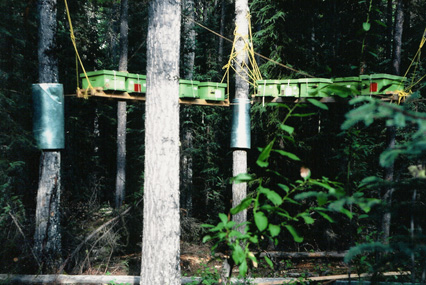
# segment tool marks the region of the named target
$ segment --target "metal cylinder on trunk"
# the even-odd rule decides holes
[[[250,117],[250,110],[251,104],[249,98],[234,98],[231,102],[233,109],[232,123],[231,138],[231,148],[240,149],[250,149],[251,147]]]
[[[65,136],[64,127],[64,96],[63,85],[58,83],[41,83],[32,85],[33,113],[33,133],[39,149],[63,149],[64,147]]]

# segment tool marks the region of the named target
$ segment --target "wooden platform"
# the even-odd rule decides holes
[[[116,99],[127,100],[146,101],[145,93],[131,94],[127,93],[129,92],[111,91],[105,91],[100,87],[96,87],[89,90],[81,89],[77,89],[76,94],[72,94],[68,96],[77,96],[78,98],[82,98],[99,97]],[[230,107],[229,97],[223,101],[213,101],[202,99],[183,98],[179,98],[179,103],[183,105],[192,105],[213,106],[217,106]]]
[[[315,99],[323,103],[331,103],[346,102],[354,97],[343,98],[338,96],[328,97],[303,97],[299,98],[293,97],[282,97],[260,96],[252,95],[252,101],[258,103],[292,103],[307,102],[307,98]],[[390,102],[398,102],[399,98],[397,93],[390,92],[386,94],[375,95],[371,95],[371,97],[379,99],[383,101]],[[401,104],[407,99],[403,97],[401,100]],[[370,96],[368,95],[358,95],[361,96]]]

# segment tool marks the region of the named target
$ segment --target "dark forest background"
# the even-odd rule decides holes
[[[368,1],[346,0],[255,0],[250,1],[255,51],[276,61],[316,77],[330,78],[379,73],[393,73],[393,53],[396,1],[376,0]],[[2,245],[0,267],[2,273],[32,273],[37,270],[31,253],[40,155],[32,135],[31,83],[37,83],[37,12],[35,0],[21,1],[0,1],[0,238]],[[77,83],[75,55],[70,38],[64,3],[58,0],[58,29],[57,40],[59,64],[59,78],[65,90],[65,113],[66,145],[62,153],[62,184],[61,213],[63,256],[67,257],[88,234],[117,213],[113,210],[116,170],[116,101],[100,98],[81,99],[74,96]],[[383,185],[362,189],[360,181],[369,176],[383,177],[385,169],[379,164],[380,154],[386,149],[386,123],[380,120],[367,127],[359,125],[343,132],[341,128],[345,114],[355,107],[341,102],[328,104],[328,111],[307,105],[302,112],[316,113],[312,116],[291,118],[287,123],[295,128],[292,142],[283,139],[276,142],[280,148],[297,155],[302,161],[286,160],[277,156],[268,167],[282,174],[290,181],[299,179],[300,166],[310,167],[312,178],[326,177],[341,183],[348,193],[362,190],[366,196],[383,199]],[[181,154],[189,154],[193,161],[192,204],[182,200],[182,241],[200,244],[204,233],[201,223],[216,223],[220,212],[228,213],[231,203],[232,152],[230,148],[231,110],[225,107],[181,106],[181,128],[192,131],[192,148],[181,148]],[[140,253],[142,222],[140,201],[143,195],[144,143],[144,102],[128,101],[126,194],[125,207],[138,204],[108,232],[102,232],[96,242],[86,245],[67,267],[68,272],[85,272],[95,261],[105,264],[109,257]],[[120,1],[104,0],[70,1],[69,5],[78,46],[86,70],[118,69]],[[358,243],[376,240],[380,234],[381,213],[387,205],[383,204],[374,208],[367,219],[351,219],[336,215],[336,224],[321,220],[313,225],[299,224],[298,229],[305,237],[304,243],[296,243],[291,236],[282,234],[282,243],[273,249],[285,251],[311,251],[344,250]],[[414,215],[418,244],[424,246],[423,230],[426,226],[424,215],[425,198],[423,180],[413,179],[407,167],[414,165],[424,165],[424,150],[414,156],[400,157],[395,163],[391,235],[397,241],[407,241]],[[194,80],[220,82],[232,44],[196,25]],[[270,175],[256,165],[260,147],[264,147],[277,134],[286,135],[278,126],[287,110],[255,103],[251,109],[252,147],[248,154],[249,171],[260,176]],[[129,0],[129,55],[128,70],[133,73],[146,74],[147,1]],[[421,0],[406,0],[403,6],[404,18],[400,72],[406,71],[419,48],[425,27],[426,2]],[[234,4],[229,0],[195,1],[196,21],[216,31],[223,30],[225,37],[233,39]],[[300,78],[305,76],[258,57],[258,64],[264,79]],[[421,113],[426,111],[423,80],[412,89],[417,99],[406,104],[406,109]],[[409,142],[416,126],[397,128],[397,143]],[[419,80],[425,73],[425,61],[421,58],[416,64],[416,72],[408,74],[409,79]],[[187,197],[186,186],[182,185],[182,197]],[[371,26],[367,31],[362,24],[368,21]],[[181,62],[182,78],[186,66]],[[219,53],[219,45],[223,45],[223,54]],[[424,268],[424,260],[417,266]],[[411,197],[417,188],[415,200]]]

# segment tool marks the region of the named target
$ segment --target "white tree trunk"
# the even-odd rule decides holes
[[[180,253],[179,186],[179,104],[178,100],[179,76],[180,17],[181,13],[180,0],[157,1],[150,1],[149,12],[149,21],[147,45],[147,79],[145,135],[144,211],[142,253],[141,284],[180,284]]]
[[[125,197],[126,173],[126,136],[127,114],[127,105],[126,101],[118,101],[117,104],[117,160],[116,181],[115,209],[121,207]]]
[[[235,24],[238,28],[236,34],[239,38],[235,45],[235,51],[237,54],[237,59],[235,86],[235,98],[248,98],[249,94],[249,85],[247,75],[243,70],[242,65],[243,63],[247,63],[248,59],[247,53],[241,52],[244,48],[244,46],[248,38],[248,21],[247,17],[249,10],[247,0],[235,0],[235,9],[236,17]],[[233,176],[247,172],[247,152],[244,150],[233,150]],[[232,187],[233,196],[232,205],[234,207],[238,205],[247,195],[247,187],[246,183],[242,183],[238,184],[233,184]],[[247,221],[247,211],[243,211],[233,216],[233,220],[238,224]],[[244,230],[240,228],[241,231]]]

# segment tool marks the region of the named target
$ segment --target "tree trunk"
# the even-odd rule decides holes
[[[42,265],[39,272],[55,272],[61,261],[61,240],[59,211],[61,188],[61,177],[60,173],[61,165],[61,155],[59,151],[47,151],[43,150],[40,160],[40,169],[37,197],[35,226],[34,247],[34,252]],[[56,0],[39,0],[38,5],[39,23],[38,34],[39,38],[38,45],[39,75],[39,83],[58,83],[58,61],[56,53],[56,44],[55,39],[57,27],[56,16],[57,12],[56,7]]]
[[[404,19],[404,6],[403,2],[406,0],[398,0],[396,8],[395,19],[394,41],[393,58],[393,70],[395,75],[400,75],[401,52],[402,46],[402,38]]]
[[[240,37],[235,44],[235,51],[237,54],[236,62],[237,60],[236,72],[237,74],[235,80],[235,98],[248,98],[249,92],[249,85],[247,75],[243,70],[243,63],[247,64],[248,60],[248,57],[246,53],[241,51],[244,49],[245,42],[244,39],[248,40],[248,25],[247,14],[249,10],[247,0],[236,0],[235,4],[236,22],[235,24],[238,29],[235,34]],[[233,176],[247,172],[247,151],[243,150],[233,150]],[[237,206],[247,195],[247,183],[232,184],[232,186],[233,197],[232,202],[233,207]],[[247,221],[247,211],[243,211],[233,216],[233,220],[238,224]],[[243,227],[238,230],[243,231]]]
[[[220,28],[220,35],[224,35],[225,20],[226,6],[226,0],[221,0],[221,9]],[[219,72],[221,72],[223,64],[223,43],[224,41],[222,37],[219,37],[218,56],[219,68]]]
[[[117,160],[116,183],[115,208],[120,208],[124,200],[125,196],[126,172],[126,136],[127,114],[127,105],[126,101],[118,101],[117,106]],[[128,65],[128,0],[122,0],[121,3],[120,32],[120,48],[119,71],[127,71]]]
[[[194,0],[185,0],[181,3],[183,4],[184,14],[185,15],[183,31],[184,33],[184,75],[185,79],[192,80],[193,78],[193,71],[195,59],[195,45],[196,33],[194,27]]]
[[[187,122],[183,128],[182,148],[181,163],[181,198],[180,200],[181,204],[181,208],[185,209],[187,216],[192,216],[192,203],[193,163],[192,155],[193,143],[193,139],[192,128],[193,124]],[[190,115],[190,106],[185,106],[183,110],[183,118],[188,118],[186,119],[191,120]]]
[[[149,2],[149,21],[147,43],[147,80],[145,134],[144,211],[142,253],[141,284],[180,284],[180,249],[179,238],[180,232],[179,209],[179,104],[178,100],[179,80],[179,59],[181,10],[180,1],[176,0],[164,1],[159,0]]]
[[[400,75],[401,52],[402,46],[402,37],[404,18],[404,13],[403,0],[398,0],[396,8],[395,26],[394,35],[393,64],[393,70],[395,75]],[[385,190],[383,197],[384,202],[386,203],[387,209],[383,216],[382,221],[382,231],[383,233],[382,238],[385,243],[387,243],[390,236],[391,217],[391,213],[392,195],[394,191],[394,187],[390,187]],[[387,127],[387,146],[390,150],[395,147],[396,137],[396,127]],[[385,169],[385,180],[389,181],[393,181],[394,177],[394,162],[390,166]]]
[[[387,28],[386,29],[386,38],[388,43],[391,43],[393,40],[392,34],[393,32],[392,26],[393,18],[393,0],[387,0],[387,4],[386,21]],[[392,46],[393,45],[390,44],[386,45],[386,56],[387,60],[392,58]],[[389,72],[391,70],[390,65],[389,63],[386,68]]]
[[[115,208],[119,209],[122,205],[125,197],[126,171],[126,141],[127,105],[126,101],[118,101],[117,104],[117,160],[116,183]]]
[[[182,141],[181,166],[181,200],[182,208],[186,210],[187,217],[192,215],[192,186],[193,170],[192,155],[191,151],[193,147],[192,123],[186,122],[181,129],[183,134]],[[184,0],[182,3],[183,12],[185,16],[183,29],[184,33],[184,75],[185,79],[192,80],[195,60],[195,43],[196,33],[194,27],[194,0]],[[190,120],[191,107],[184,107],[182,110],[182,114],[183,118],[187,118]]]

